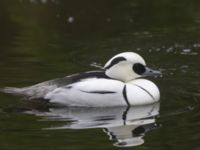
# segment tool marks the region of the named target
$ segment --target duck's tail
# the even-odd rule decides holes
[[[0,91],[0,92],[9,94],[17,96],[21,96],[25,98],[26,99],[30,99],[28,100],[32,99],[36,99],[44,97],[43,96],[43,91],[41,92],[38,90],[33,88],[33,89],[29,87],[18,88],[14,87],[3,87],[5,88],[1,88]]]
[[[23,96],[27,95],[25,93],[25,92],[24,88],[20,88],[10,87],[3,87],[5,88],[0,88],[0,92],[5,93],[16,95]]]
[[[55,86],[50,86],[52,85],[47,86],[42,84],[37,84],[37,85],[26,87],[19,88],[13,87],[8,87],[0,88],[0,92],[5,93],[11,94],[13,95],[20,96],[24,97],[28,99],[35,99],[44,98],[45,95],[50,91],[54,90],[57,87]]]

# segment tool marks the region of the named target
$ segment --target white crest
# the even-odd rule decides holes
[[[137,78],[140,77],[141,77],[141,75],[136,73],[133,69],[133,65],[136,64],[141,64],[142,66],[146,66],[146,64],[144,60],[139,54],[132,52],[126,52],[118,54],[113,57],[105,64],[104,68],[107,76],[108,76],[112,78],[126,82]]]

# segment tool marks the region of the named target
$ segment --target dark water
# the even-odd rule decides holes
[[[129,149],[153,150],[157,149],[176,150],[199,150],[200,130],[200,83],[199,79],[200,71],[200,1],[194,0],[160,0],[129,0],[125,1],[107,0],[88,0],[84,1],[78,0],[19,0],[11,1],[1,0],[0,5],[0,86],[25,86],[58,77],[95,69],[89,65],[95,63],[104,64],[111,56],[124,51],[135,51],[142,55],[149,66],[163,70],[163,76],[158,78],[149,78],[159,86],[161,93],[161,100],[160,104],[134,108],[93,109],[73,108],[51,108],[44,106],[36,106],[23,101],[20,98],[0,93],[0,150],[21,150],[26,149],[33,150],[106,149],[119,149],[124,146],[130,146]]]

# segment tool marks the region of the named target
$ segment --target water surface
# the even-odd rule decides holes
[[[129,51],[133,51],[137,52],[143,56],[150,67],[161,69],[164,76],[157,78],[148,78],[157,84],[161,92],[161,100],[159,109],[155,109],[157,113],[153,114],[148,117],[144,116],[140,116],[140,121],[144,119],[144,124],[138,123],[138,118],[122,118],[127,115],[134,117],[132,113],[137,114],[132,109],[120,108],[101,110],[86,110],[68,109],[64,110],[43,106],[34,106],[16,97],[0,93],[0,149],[7,150],[21,150],[25,149],[36,150],[53,149],[51,150],[80,149],[119,149],[116,144],[117,139],[111,136],[109,130],[116,134],[116,130],[110,128],[117,124],[118,128],[122,126],[118,131],[125,128],[120,137],[127,138],[131,137],[140,144],[132,146],[126,149],[144,149],[153,150],[157,149],[184,150],[192,149],[199,150],[200,130],[200,114],[199,110],[200,92],[200,85],[199,78],[200,70],[199,66],[200,62],[200,3],[195,0],[171,1],[173,0],[166,1],[152,0],[148,1],[140,0],[116,1],[112,0],[94,1],[90,0],[86,1],[74,0],[76,1],[48,0],[22,0],[10,1],[2,0],[0,3],[0,38],[1,42],[0,47],[0,87],[9,86],[15,86],[19,87],[33,84],[47,80],[68,75],[75,73],[97,69],[89,65],[93,63],[103,64],[111,57],[120,52]],[[87,111],[92,112],[95,116],[90,116]],[[80,114],[86,116],[80,120]],[[138,125],[136,129],[136,121]]]

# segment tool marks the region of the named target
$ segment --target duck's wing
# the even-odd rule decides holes
[[[60,78],[48,81],[47,81],[49,85],[57,85],[55,86],[60,87],[72,84],[76,82],[90,78],[101,78],[110,79],[109,77],[105,75],[105,72],[100,70],[101,71],[94,71],[86,72],[78,74],[74,74],[69,76],[63,77],[65,78]],[[44,81],[42,84],[45,83]]]
[[[70,76],[62,77],[64,78],[59,78],[51,80],[36,84],[35,85],[21,88],[10,87],[6,87],[0,90],[3,91],[1,92],[17,95],[23,96],[30,99],[39,99],[44,97],[47,93],[52,91],[59,87],[66,86],[72,84],[76,82],[90,78],[109,78],[109,77],[105,75],[105,72],[100,70],[101,71],[94,71],[86,72],[78,74],[74,74]]]

